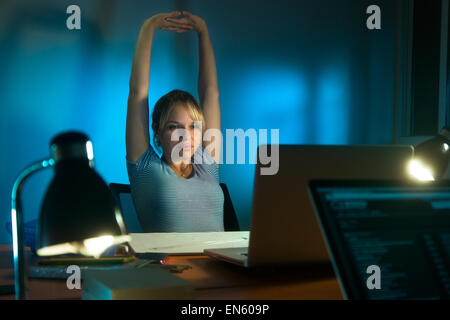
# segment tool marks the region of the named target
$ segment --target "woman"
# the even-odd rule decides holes
[[[185,11],[158,14],[146,20],[140,30],[133,58],[127,113],[126,136],[127,167],[134,204],[144,232],[182,232],[223,231],[223,207],[224,197],[219,184],[218,167],[220,156],[220,139],[203,142],[202,135],[204,130],[213,128],[220,131],[220,110],[216,68],[213,50],[206,24],[203,19]],[[151,50],[154,32],[159,29],[182,33],[193,30],[198,34],[200,59],[198,84],[199,104],[193,96],[186,92],[179,90],[172,91],[160,98],[155,105],[152,115],[152,128],[154,135],[154,145],[162,148],[162,158],[158,157],[150,144],[148,94]],[[205,161],[199,163],[192,161],[199,153]],[[179,142],[180,130],[184,134]],[[213,150],[211,155],[205,148]]]

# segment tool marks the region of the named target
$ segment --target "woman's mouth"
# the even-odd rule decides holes
[[[193,146],[191,145],[183,145],[182,148],[184,151],[190,151],[191,150]]]

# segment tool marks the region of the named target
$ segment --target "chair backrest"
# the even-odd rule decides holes
[[[220,187],[221,187],[224,194],[224,230],[227,231],[240,231],[240,229],[236,213],[234,209],[230,195],[227,187],[225,183],[220,183]]]
[[[131,194],[131,190],[129,185],[127,184],[110,183],[109,186],[116,200],[120,207],[122,212],[125,225],[128,233],[139,233],[143,232],[141,225],[136,212]]]
[[[131,195],[131,190],[129,185],[127,184],[110,183],[109,186],[114,196],[122,211],[125,224],[128,233],[139,233],[143,232],[140,222],[137,215]],[[224,231],[240,231],[238,220],[226,184],[220,182],[220,186],[224,194]]]

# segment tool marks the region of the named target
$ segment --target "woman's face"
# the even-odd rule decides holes
[[[189,164],[191,158],[201,143],[202,139],[202,132],[198,122],[194,122],[189,113],[185,105],[180,103],[174,107],[164,128],[159,133],[161,146],[163,150],[164,157],[168,160],[169,158],[174,163],[178,163],[182,161]],[[175,155],[172,155],[172,151],[174,151]],[[174,150],[175,146],[178,149]]]

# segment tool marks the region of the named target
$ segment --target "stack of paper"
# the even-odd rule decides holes
[[[131,238],[130,245],[136,253],[163,253],[183,255],[192,254],[202,254],[204,249],[227,248],[248,247],[249,239],[249,231],[241,231],[239,232],[207,232],[185,233],[134,233],[130,234]]]

